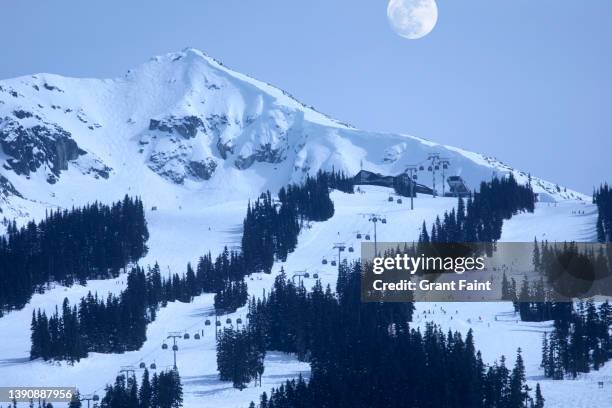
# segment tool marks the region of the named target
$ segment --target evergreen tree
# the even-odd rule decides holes
[[[72,395],[72,396],[68,405],[68,408],[80,408],[82,407],[82,403],[80,398],[80,394],[78,390]]]
[[[542,395],[539,383],[537,383],[535,393],[535,401],[534,408],[544,408],[544,404],[545,400]]]

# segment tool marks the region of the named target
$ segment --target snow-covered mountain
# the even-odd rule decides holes
[[[272,86],[231,70],[196,49],[187,49],[154,58],[118,79],[78,79],[49,74],[39,74],[0,81],[0,207],[6,216],[37,216],[45,207],[73,205],[95,200],[110,201],[126,193],[142,195],[146,203],[157,206],[178,205],[189,199],[221,201],[232,198],[251,197],[266,189],[276,190],[289,182],[302,180],[308,173],[334,168],[352,175],[363,169],[394,175],[404,172],[406,165],[424,163],[429,153],[436,152],[452,162],[446,175],[460,174],[471,188],[481,180],[513,171],[519,180],[526,183],[528,175],[507,166],[493,158],[409,136],[362,131],[337,121],[302,104],[286,93]],[[580,194],[534,177],[531,182],[543,199],[585,198]],[[419,182],[431,185],[431,173],[424,172]]]
[[[97,200],[110,203],[126,194],[139,194],[145,202],[150,233],[149,253],[141,262],[142,266],[159,262],[163,273],[184,272],[186,263],[209,251],[216,255],[225,245],[238,246],[248,200],[266,188],[276,192],[279,187],[322,169],[334,168],[352,174],[364,169],[396,176],[408,165],[425,163],[428,155],[435,152],[451,160],[446,175],[461,175],[471,189],[492,176],[513,172],[519,181],[527,183],[528,175],[489,157],[414,137],[362,131],[325,116],[278,89],[231,70],[197,50],[189,49],[155,58],[116,80],[66,78],[48,73],[0,81],[0,207],[5,217],[40,217],[48,207],[67,207]],[[296,361],[294,356],[271,352],[266,357],[263,387],[251,387],[240,391],[217,379],[214,333],[203,321],[213,313],[213,294],[203,294],[190,303],[173,302],[159,311],[156,321],[147,327],[147,340],[141,349],[121,354],[94,353],[74,364],[29,359],[31,312],[40,308],[50,313],[67,297],[74,304],[90,290],[103,296],[125,289],[125,276],[113,279],[88,281],[86,286],[59,287],[35,294],[29,304],[0,318],[0,386],[31,385],[77,386],[83,394],[102,393],[121,367],[155,363],[159,369],[170,367],[173,353],[160,347],[169,332],[204,333],[202,339],[179,340],[178,365],[183,379],[186,407],[246,407],[264,391],[300,374],[308,376],[309,365]],[[388,188],[368,186],[359,194],[332,193],[335,215],[327,222],[313,223],[301,231],[297,248],[284,262],[276,261],[271,274],[253,274],[246,279],[250,295],[259,296],[270,288],[280,270],[316,272],[324,285],[334,286],[338,269],[321,261],[338,256],[333,243],[341,241],[357,249],[347,257],[358,257],[360,241],[355,233],[372,234],[372,225],[363,214],[369,212],[384,214],[388,222],[377,230],[379,240],[398,241],[417,239],[423,220],[430,226],[437,216],[455,207],[456,199],[418,195],[413,211],[406,203],[388,202]],[[575,407],[612,406],[611,395],[596,385],[599,381],[611,382],[612,364],[572,381],[573,393],[568,393],[568,382],[545,379],[539,366],[542,333],[552,330],[552,323],[520,322],[510,302],[493,304],[443,304],[450,314],[441,313],[441,304],[417,303],[415,326],[423,327],[430,320],[447,329],[475,332],[476,345],[489,365],[504,354],[510,367],[517,348],[522,347],[530,387],[540,382],[549,407]],[[562,240],[593,241],[597,208],[583,195],[533,177],[532,184],[541,197],[534,213],[521,213],[504,223],[501,241]],[[419,171],[419,182],[431,186],[432,173]],[[244,319],[247,311],[245,306],[227,317]],[[308,288],[316,281],[308,278]]]

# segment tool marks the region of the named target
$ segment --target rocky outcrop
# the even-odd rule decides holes
[[[75,141],[71,138],[71,134],[57,125],[53,124],[42,123],[29,127],[25,127],[19,122],[9,117],[0,120],[0,144],[5,154],[9,156],[4,165],[20,175],[30,175],[30,173],[35,172],[42,166],[46,166],[52,175],[51,179],[55,180],[63,170],[67,170],[69,161],[74,160],[87,153],[79,148]]]
[[[11,195],[19,197],[23,197],[22,196],[16,189],[13,185],[7,178],[0,174],[0,196],[2,197],[6,197]]]
[[[245,155],[241,155],[237,157],[234,163],[237,168],[242,170],[248,168],[255,162],[275,163],[279,163],[283,161],[285,157],[284,149],[278,148],[274,148],[270,143],[260,146],[255,150],[253,154]]]
[[[22,198],[23,197],[15,188],[12,184],[7,178],[0,174],[0,214],[5,213],[4,207],[9,206],[10,208],[10,196],[16,196]]]
[[[206,180],[210,179],[214,172],[217,166],[217,162],[209,158],[205,160],[195,161],[190,161],[187,165],[189,172],[194,178],[202,180]]]
[[[221,139],[217,139],[217,144],[216,144],[219,154],[224,160],[227,159],[228,155],[233,154],[234,152],[234,147],[231,141],[227,142],[223,142]]]
[[[176,133],[186,139],[194,138],[199,130],[205,132],[204,123],[198,116],[191,116],[179,117],[171,116],[166,118],[158,120],[159,119],[151,119],[149,126],[150,131],[158,130],[162,132],[171,133]]]

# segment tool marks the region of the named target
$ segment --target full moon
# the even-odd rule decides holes
[[[438,8],[435,0],[390,0],[387,9],[387,15],[391,26],[396,33],[401,36],[408,39],[419,39],[430,33],[436,24],[438,16]]]

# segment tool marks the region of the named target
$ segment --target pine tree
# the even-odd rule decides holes
[[[517,356],[515,366],[511,373],[510,381],[508,407],[511,408],[523,408],[528,395],[525,390],[525,383],[526,379],[525,374],[525,370],[520,347],[517,352]]]
[[[142,378],[138,399],[139,399],[139,408],[151,408],[152,393],[151,384],[149,378],[149,371],[145,368]]]
[[[541,259],[539,246],[537,240],[537,238],[534,238],[533,258],[533,262],[534,270],[536,271],[540,271],[541,269]]]
[[[68,408],[80,408],[82,407],[82,403],[80,398],[80,394],[78,390],[73,394],[73,395],[70,400],[69,405],[68,403]]]
[[[545,400],[542,395],[539,382],[538,384],[537,382],[535,393],[535,401],[534,408],[544,408],[544,404]]]

